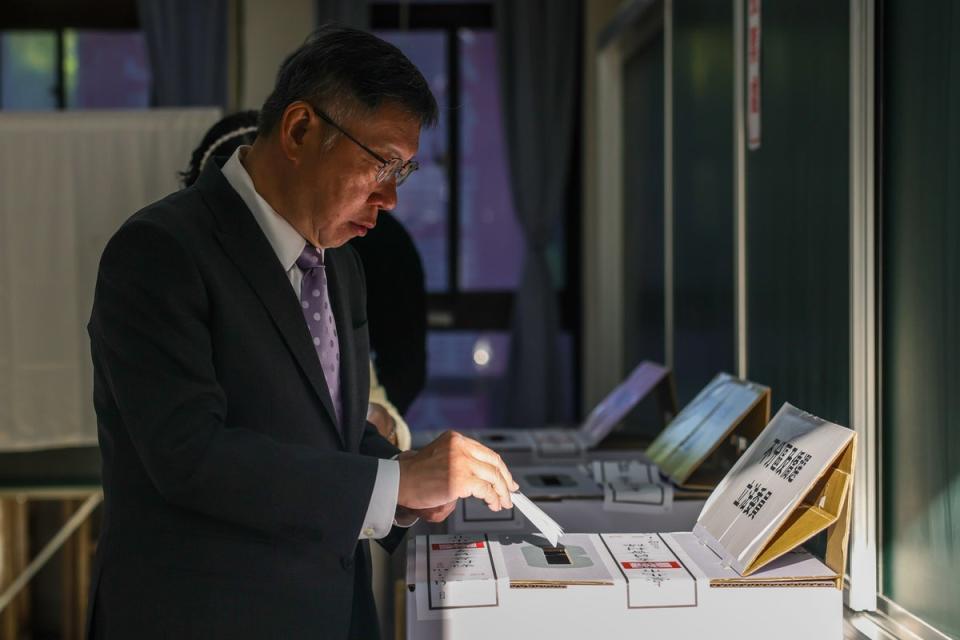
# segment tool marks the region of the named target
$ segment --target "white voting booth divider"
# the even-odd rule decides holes
[[[90,313],[100,255],[108,239],[132,213],[179,188],[177,172],[183,169],[208,128],[221,117],[219,108],[75,111],[48,113],[0,113],[0,256],[0,380],[0,451],[19,451],[97,444],[97,433],[92,401],[92,371],[86,325]]]
[[[809,640],[842,639],[842,581],[848,533],[855,439],[852,431],[785,405],[712,493],[691,533],[585,533],[564,535],[556,548],[535,534],[499,533],[419,536],[408,545],[406,615],[408,638],[463,638],[520,637],[582,638],[598,634],[658,638],[712,638]],[[829,547],[825,563],[797,546],[826,528]]]

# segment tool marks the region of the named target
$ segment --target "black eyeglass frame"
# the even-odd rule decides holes
[[[395,178],[397,187],[404,183],[411,174],[419,168],[419,163],[414,159],[404,162],[399,156],[388,160],[365,145],[347,131],[322,110],[311,103],[307,102],[318,116],[382,164],[378,169],[376,178],[378,183],[382,183],[392,176]]]

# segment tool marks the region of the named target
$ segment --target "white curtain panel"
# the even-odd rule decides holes
[[[177,171],[183,169],[205,132],[221,116],[219,108],[45,113],[0,113],[0,452],[96,444],[96,425],[92,402],[92,370],[86,326],[90,313],[98,263],[106,242],[123,221],[140,208],[178,189]]]

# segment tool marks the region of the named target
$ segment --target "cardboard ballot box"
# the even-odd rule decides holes
[[[582,638],[591,635],[661,638],[842,639],[842,579],[845,561],[855,441],[855,433],[785,405],[708,499],[692,533],[589,533],[564,535],[555,548],[536,534],[512,533],[419,536],[408,544],[406,619],[408,638],[470,638],[519,637]],[[798,545],[826,529],[829,549],[824,560],[813,557]]]
[[[666,424],[676,413],[676,401],[672,378],[669,369],[653,362],[643,361],[593,409],[581,425],[577,428],[517,429],[493,429],[462,431],[463,434],[478,441],[515,462],[546,461],[578,459],[605,439],[633,408],[649,395],[655,397],[661,417]],[[414,431],[412,448],[422,448],[441,435],[440,431]]]

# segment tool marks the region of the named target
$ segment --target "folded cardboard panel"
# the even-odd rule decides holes
[[[689,492],[708,492],[716,486],[749,443],[755,439],[766,425],[770,415],[770,388],[720,373],[676,416],[646,450],[646,454],[672,482]]]
[[[852,430],[829,422],[785,404],[767,427],[738,461],[707,501],[693,532],[740,574],[747,576],[828,528],[827,565],[835,572],[836,586],[840,588],[845,564],[849,524],[848,507],[852,490],[856,435]]]

